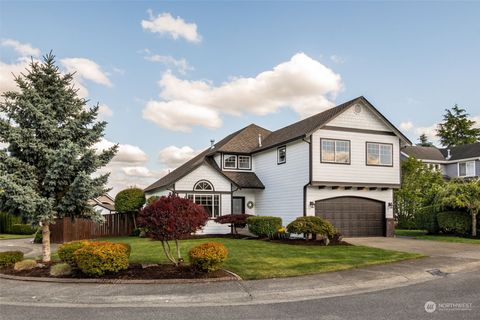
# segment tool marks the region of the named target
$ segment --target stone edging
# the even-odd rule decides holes
[[[178,284],[203,283],[229,281],[239,281],[243,279],[240,276],[228,270],[222,269],[233,277],[225,277],[201,279],[137,279],[133,280],[123,279],[103,279],[87,278],[83,279],[73,278],[59,278],[37,277],[27,277],[4,274],[0,273],[0,279],[27,281],[42,282],[65,283],[79,283],[112,284]]]

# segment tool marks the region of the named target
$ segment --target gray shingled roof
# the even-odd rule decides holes
[[[434,147],[411,146],[410,146],[408,146],[401,150],[408,155],[417,159],[430,160],[445,160],[445,158],[441,151],[438,148]]]
[[[413,146],[405,147],[402,151],[408,155],[414,157],[418,159],[427,160],[438,161],[451,160],[449,161],[459,160],[480,157],[480,142],[476,142],[478,143],[469,144],[453,147],[440,149],[435,147],[431,147]],[[450,159],[446,158],[448,154],[448,149],[450,149],[451,157]]]

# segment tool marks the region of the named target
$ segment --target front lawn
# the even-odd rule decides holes
[[[480,244],[480,239],[479,239],[449,235],[427,235],[427,230],[405,230],[399,229],[394,232],[398,236],[405,236],[412,237],[416,239],[425,240],[429,240],[447,242],[463,243],[472,244]]]
[[[194,239],[181,241],[181,248],[184,259],[188,260],[187,253],[189,249],[198,244],[210,241],[222,242],[229,249],[229,257],[224,267],[238,274],[244,279],[254,279],[296,276],[361,267],[370,265],[387,263],[421,257],[421,254],[392,251],[360,246],[311,246],[283,244],[257,240],[248,240],[221,238],[211,238],[207,239]],[[169,263],[164,255],[160,241],[153,241],[149,239],[132,237],[120,237],[116,238],[101,239],[116,242],[122,242],[129,243],[132,247],[130,262],[145,263]]]
[[[0,240],[18,239],[27,238],[32,238],[35,236],[33,235],[28,235],[10,234],[0,234]]]

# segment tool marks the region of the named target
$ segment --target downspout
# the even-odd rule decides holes
[[[303,216],[307,216],[307,202],[306,204],[307,198],[307,189],[309,185],[310,187],[312,180],[312,142],[311,144],[312,135],[310,135],[310,141],[305,139],[305,138],[302,139],[303,141],[309,144],[309,182],[303,186]]]

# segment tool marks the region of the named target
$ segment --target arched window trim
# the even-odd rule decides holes
[[[194,186],[193,190],[196,191],[214,191],[214,188],[212,183],[207,180],[199,180]],[[209,185],[209,188],[206,188],[204,187],[200,189],[199,187],[202,185],[205,186],[205,183],[208,187]]]

